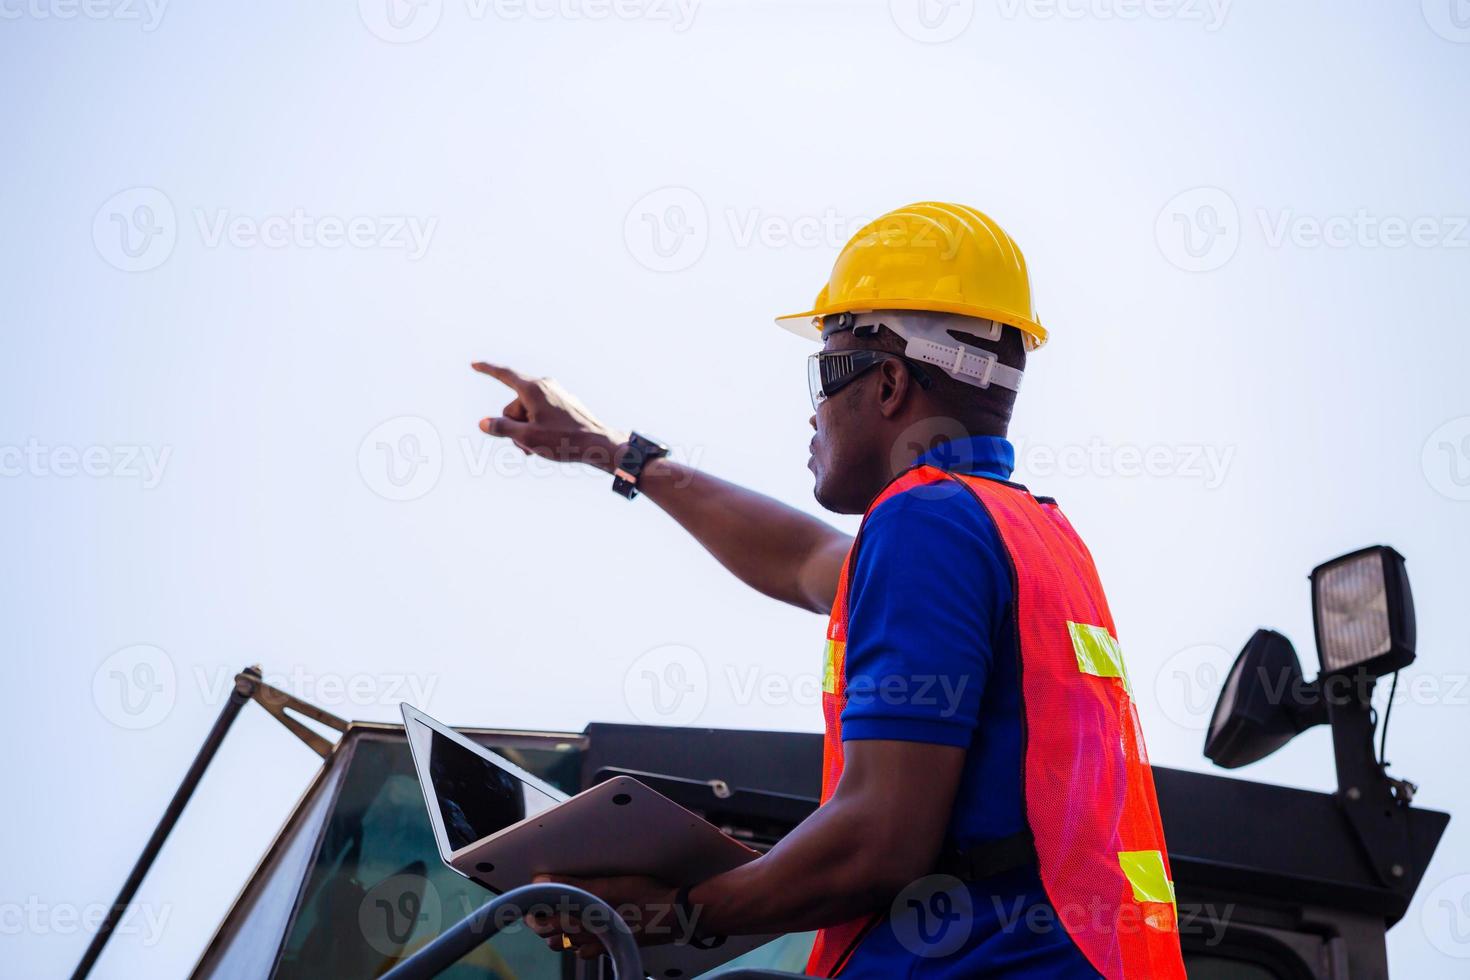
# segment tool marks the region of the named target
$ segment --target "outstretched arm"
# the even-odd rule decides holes
[[[834,602],[837,580],[852,538],[822,521],[773,499],[664,457],[645,466],[638,489],[672,517],[737,578],[763,594],[814,612],[828,612]],[[471,367],[509,386],[516,395],[498,416],[481,420],[480,429],[490,435],[507,438],[525,452],[561,462],[587,464],[611,473],[629,435],[604,424],[564,388],[548,378],[534,379],[506,367],[477,362]]]

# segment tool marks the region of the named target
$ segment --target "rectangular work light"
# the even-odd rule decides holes
[[[1413,604],[1403,556],[1389,546],[1374,546],[1333,559],[1315,568],[1310,575],[1316,643],[1323,674],[1359,669],[1373,676],[1383,676],[1409,665],[1415,658],[1416,628]]]

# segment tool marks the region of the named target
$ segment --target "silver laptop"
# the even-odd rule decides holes
[[[528,883],[541,873],[591,878],[631,874],[648,875],[673,885],[691,885],[755,859],[760,854],[721,832],[702,818],[629,776],[618,776],[571,797],[491,751],[404,702],[402,709],[405,729],[441,858],[450,868],[499,894]],[[655,978],[691,978],[771,940],[774,936],[740,936],[709,945],[664,944],[643,949],[645,971]],[[669,926],[682,934],[685,926],[670,915]]]

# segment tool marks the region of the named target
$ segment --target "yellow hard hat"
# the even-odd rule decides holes
[[[1048,333],[1036,319],[1024,256],[1012,238],[987,215],[964,205],[935,202],[920,202],[889,212],[860,229],[840,252],[827,284],[821,289],[811,310],[779,317],[775,322],[804,336],[820,338],[820,318],[829,314],[877,310],[930,311],[976,317],[1015,327],[1023,332],[1028,350],[1044,344]]]

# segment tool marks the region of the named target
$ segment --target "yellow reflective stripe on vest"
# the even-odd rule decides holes
[[[1132,888],[1134,901],[1175,904],[1174,884],[1168,879],[1162,854],[1157,850],[1118,852],[1119,863]]]
[[[1067,625],[1077,660],[1079,670],[1084,673],[1100,677],[1117,677],[1123,682],[1124,688],[1131,695],[1131,688],[1118,643],[1104,627],[1067,621]]]
[[[845,642],[829,639],[825,643],[822,682],[822,689],[825,694],[836,694],[837,666],[837,660],[844,651]]]

